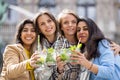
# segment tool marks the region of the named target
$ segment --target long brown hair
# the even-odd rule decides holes
[[[45,38],[44,34],[42,34],[39,28],[38,19],[39,17],[43,15],[47,15],[52,19],[55,24],[56,28],[55,35],[56,38],[57,36],[58,31],[59,33],[58,27],[58,23],[56,19],[53,14],[52,15],[49,11],[45,10],[41,10],[39,13],[38,12],[34,18],[34,23],[37,30],[38,35],[40,35],[40,42],[42,47],[43,47],[42,40],[43,36]]]

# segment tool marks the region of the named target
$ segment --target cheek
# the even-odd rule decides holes
[[[33,33],[33,35],[36,39],[37,34],[36,36],[36,33]]]
[[[39,28],[39,32],[44,33],[45,32],[45,28]]]

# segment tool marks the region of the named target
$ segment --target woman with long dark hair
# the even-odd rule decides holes
[[[32,20],[28,19],[25,19],[25,20],[21,22],[18,26],[18,28],[15,38],[16,36],[15,43],[16,44],[11,44],[7,45],[3,54],[3,58],[4,64],[3,62],[3,67],[1,75],[5,80],[35,80],[33,70],[34,72],[34,68],[39,67],[36,64],[38,58],[39,58],[37,54],[33,54],[34,50],[33,49],[33,45],[35,41],[36,37],[36,29]]]
[[[83,78],[83,76],[85,80],[114,80],[112,79],[117,80],[119,80],[120,78],[118,75],[118,74],[120,70],[120,66],[119,61],[120,61],[119,57],[120,58],[119,54],[118,54],[114,56],[114,52],[111,50],[110,46],[111,40],[110,40],[106,38],[105,37],[99,28],[94,21],[88,18],[80,19],[78,20],[77,31],[77,38],[79,39],[82,44],[81,52],[78,52],[74,51],[74,54],[71,55],[71,59],[76,61],[71,63],[74,64],[80,64],[82,67],[83,72],[81,72],[80,77]],[[81,80],[83,80],[82,78]]]

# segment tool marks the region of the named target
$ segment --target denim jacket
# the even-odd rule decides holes
[[[95,74],[91,72],[90,76],[90,80],[116,80],[113,78],[117,75],[114,75],[115,67],[114,68],[114,63],[115,59],[114,58],[114,54],[112,50],[110,49],[109,42],[108,41],[104,39],[105,40],[101,40],[98,44],[98,50],[100,54],[100,56],[95,58],[93,62],[95,64],[98,66],[98,72],[99,73]]]

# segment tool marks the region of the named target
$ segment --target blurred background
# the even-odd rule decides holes
[[[14,38],[14,36],[16,32],[16,25],[22,20],[26,18],[31,18],[40,10],[44,8],[46,8],[49,10],[57,17],[60,11],[66,8],[70,9],[74,11],[81,17],[88,17],[93,19],[98,25],[103,32],[104,32],[105,36],[113,40],[117,43],[119,44],[120,42],[120,6],[120,0],[0,0],[0,53],[2,53],[4,49],[4,47],[8,44],[12,43]]]

